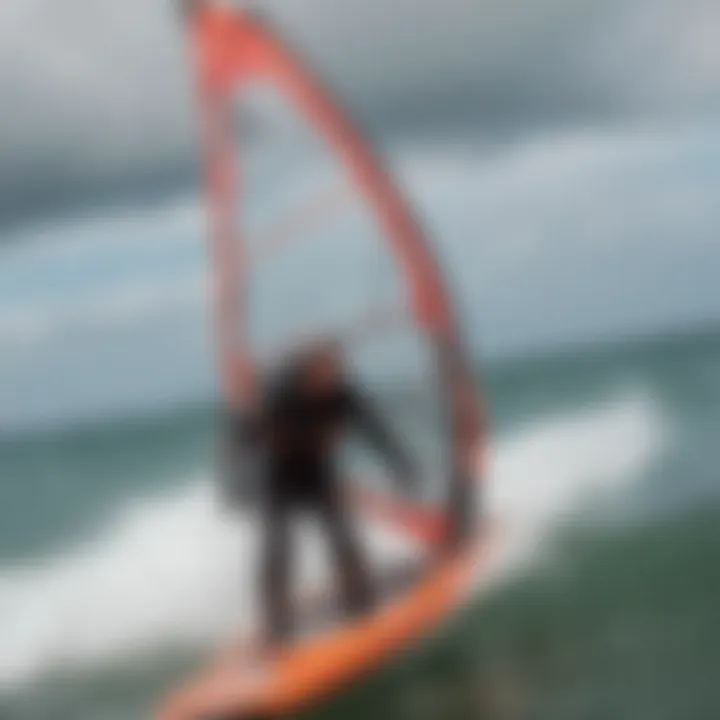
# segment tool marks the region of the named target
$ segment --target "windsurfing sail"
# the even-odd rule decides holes
[[[445,560],[390,579],[382,586],[387,603],[371,616],[333,628],[322,623],[324,607],[320,602],[320,623],[314,610],[300,623],[308,632],[282,655],[260,683],[239,678],[237,665],[219,663],[169,701],[160,717],[173,719],[231,709],[234,716],[288,711],[361,673],[439,621],[464,595],[470,566],[478,558],[475,493],[482,434],[475,384],[465,355],[455,311],[428,238],[365,136],[308,66],[257,14],[208,0],[185,3],[201,121],[218,363],[224,403],[243,410],[261,375],[288,351],[311,339],[329,337],[342,343],[354,374],[417,460],[425,486],[423,503],[393,496],[383,467],[358,445],[345,448],[345,466],[357,483],[357,505],[439,551]]]
[[[330,335],[343,341],[355,370],[423,460],[423,475],[443,499],[448,531],[458,540],[470,531],[468,513],[476,475],[480,431],[475,386],[463,350],[456,316],[428,239],[367,140],[336,101],[293,51],[255,14],[209,0],[186,3],[201,120],[206,193],[209,212],[216,335],[223,395],[228,405],[242,407],[258,371],[286,349],[311,337]]]

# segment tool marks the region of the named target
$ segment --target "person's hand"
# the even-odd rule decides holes
[[[242,407],[247,412],[253,412],[256,408],[259,402],[259,395],[257,385],[257,379],[255,369],[248,359],[242,357],[234,358],[233,364],[229,366],[227,383],[229,387],[228,392],[232,404],[238,407]]]
[[[398,477],[399,482],[407,493],[414,495],[419,491],[420,485],[419,475],[415,466],[415,464],[408,459],[405,459],[401,464],[399,468]]]

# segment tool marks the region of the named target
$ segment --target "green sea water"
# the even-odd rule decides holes
[[[513,532],[523,537],[521,557],[498,581],[481,590],[471,604],[436,633],[364,681],[302,716],[326,718],[516,718],[566,720],[680,720],[720,716],[720,487],[718,437],[720,426],[720,334],[700,332],[639,342],[588,347],[569,353],[491,363],[481,373],[492,419],[492,450],[486,490],[513,520]],[[195,405],[155,415],[5,437],[0,448],[0,717],[4,720],[132,720],[148,717],[157,698],[195,666],[213,645],[212,615],[226,612],[238,587],[223,580],[223,570],[246,561],[235,545],[225,548],[204,507],[203,490],[212,474],[217,417],[211,405]],[[164,566],[176,567],[176,574],[162,575]]]

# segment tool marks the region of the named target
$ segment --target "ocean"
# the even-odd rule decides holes
[[[480,582],[474,601],[439,632],[309,717],[366,718],[516,718],[564,720],[681,720],[717,717],[720,712],[720,492],[718,436],[720,425],[720,333],[709,330],[638,340],[589,345],[573,350],[489,361],[480,374],[491,416],[490,451],[481,504],[502,529],[502,551],[491,575]],[[23,428],[1,436],[0,447],[0,715],[3,720],[133,720],[148,717],[162,693],[183,677],[238,622],[251,624],[257,610],[253,576],[256,542],[248,518],[227,515],[218,506],[212,489],[218,414],[210,401],[198,400],[91,422]],[[394,541],[373,539],[386,551]],[[304,564],[298,582],[308,582]]]

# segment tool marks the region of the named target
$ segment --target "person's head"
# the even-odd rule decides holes
[[[305,354],[303,378],[306,386],[314,390],[324,390],[332,387],[341,382],[345,374],[345,362],[340,344],[332,341],[323,341],[316,343],[309,348]]]

